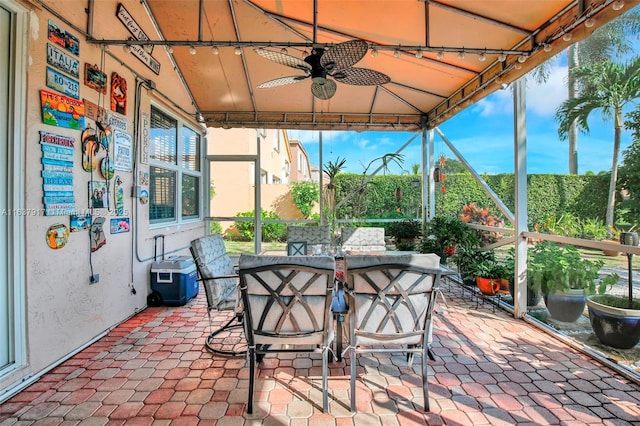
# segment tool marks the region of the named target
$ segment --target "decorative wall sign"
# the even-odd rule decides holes
[[[115,207],[117,215],[124,215],[124,193],[123,182],[119,174],[115,178]]]
[[[53,249],[59,249],[65,246],[68,241],[69,233],[69,229],[66,225],[62,224],[54,224],[48,228],[46,237],[48,246]]]
[[[150,116],[148,112],[142,110],[141,115],[141,126],[140,149],[140,159],[139,157],[140,164],[148,164],[149,160],[150,146]]]
[[[121,114],[114,112],[109,112],[108,117],[108,125],[114,130],[118,130],[123,132],[127,132],[128,126],[127,120],[125,116]]]
[[[144,186],[148,186],[149,184],[149,173],[144,171],[139,171],[139,179],[138,184]]]
[[[91,215],[87,214],[81,215],[74,215],[76,214],[70,216],[70,232],[77,232],[85,230],[89,230],[91,226]]]
[[[148,190],[144,189],[140,189],[139,194],[139,200],[142,205],[144,205],[148,203],[149,201],[149,194]]]
[[[98,140],[95,129],[89,127],[82,132],[82,166],[85,171],[90,172],[96,169],[97,165],[96,154],[99,151],[100,147]]]
[[[132,171],[132,138],[129,134],[117,131],[114,131],[114,166],[115,170],[130,172]]]
[[[145,51],[143,47],[139,45],[131,45],[131,54],[137,58],[143,63],[157,75],[161,74],[160,73],[160,64],[158,61]]]
[[[90,208],[106,208],[111,205],[111,201],[106,182],[98,181],[89,181],[89,204]]]
[[[96,217],[91,224],[90,233],[91,247],[91,251],[94,252],[106,244],[106,238],[103,230],[103,226],[106,219],[103,217]]]
[[[118,18],[124,25],[131,34],[136,40],[150,40],[150,39],[126,9],[120,2],[117,7],[116,14]],[[149,54],[153,52],[153,45],[147,45],[143,47]]]
[[[112,162],[108,156],[101,159],[100,171],[105,180],[109,180],[113,177],[114,173],[114,167]]]
[[[79,42],[78,38],[66,31],[57,26],[53,21],[49,20],[48,23],[48,40],[62,47],[68,51],[75,55],[79,55]]]
[[[75,212],[75,199],[73,189],[73,162],[75,138],[40,131],[40,142],[42,150],[42,170],[41,174],[43,179],[43,202],[45,209],[45,215],[49,216],[56,215],[66,215]]]
[[[104,123],[107,119],[110,112],[87,99],[83,97],[83,101],[85,108],[85,117],[91,120]]]
[[[122,218],[110,218],[110,233],[113,234],[128,232],[130,231],[130,220],[127,216]]]
[[[68,55],[51,44],[47,42],[47,63],[77,78],[79,77],[79,60]]]
[[[44,123],[56,126],[80,130],[84,129],[84,105],[81,101],[65,96],[43,90],[40,91],[41,96],[42,116]]]
[[[107,79],[107,75],[101,71],[97,65],[92,65],[88,63],[85,63],[85,67],[84,84],[98,92],[106,95]]]
[[[113,134],[112,130],[108,127],[106,128],[100,132],[100,145],[104,150],[108,152],[110,146],[113,146]]]
[[[115,72],[113,72],[111,76],[111,110],[122,114],[126,115],[127,99],[127,85],[126,80]]]
[[[76,99],[79,99],[79,83],[75,80],[60,73],[49,67],[46,67],[46,85],[50,88],[56,90],[65,94],[71,96]]]

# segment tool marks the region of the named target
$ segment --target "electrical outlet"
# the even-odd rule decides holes
[[[132,295],[135,295],[137,292],[135,288],[134,287],[133,283],[129,283],[129,288]]]
[[[94,284],[99,283],[100,278],[99,274],[95,274],[91,276],[90,277],[90,284]]]

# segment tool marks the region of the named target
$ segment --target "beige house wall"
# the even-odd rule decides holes
[[[299,142],[292,143],[287,139],[285,131],[268,129],[229,129],[209,128],[207,134],[207,154],[212,155],[230,156],[249,155],[257,155],[257,139],[260,138],[261,170],[267,174],[261,185],[261,209],[277,213],[281,219],[302,219],[302,215],[294,204],[291,196],[289,183],[298,180],[309,180],[308,176],[297,173],[298,152],[302,152],[309,171],[307,153]],[[255,187],[254,167],[252,162],[244,161],[216,161],[211,163],[210,176],[215,194],[210,203],[210,215],[214,217],[234,217],[241,212],[254,211]],[[221,221],[224,232],[234,223],[230,221]]]
[[[86,14],[82,11],[72,15],[70,24],[63,22],[43,8],[28,2],[3,1],[13,12],[15,21],[22,30],[16,36],[16,74],[8,83],[15,88],[17,106],[14,127],[19,130],[10,150],[16,153],[9,162],[14,177],[6,183],[14,194],[10,206],[16,210],[16,216],[10,219],[15,233],[12,240],[2,242],[14,248],[12,269],[14,278],[0,283],[0,290],[16,296],[12,309],[22,314],[17,317],[14,343],[17,355],[14,363],[0,370],[0,398],[45,371],[147,306],[146,299],[150,291],[150,269],[154,253],[154,235],[164,234],[167,254],[188,255],[189,241],[205,234],[205,222],[201,219],[156,225],[149,224],[149,204],[142,204],[134,188],[149,189],[149,184],[139,180],[140,174],[149,173],[149,164],[142,161],[141,143],[148,134],[148,119],[152,104],[179,117],[193,129],[205,135],[204,129],[193,119],[191,101],[179,79],[165,50],[155,47],[153,57],[160,62],[160,74],[156,75],[135,57],[119,48],[105,53],[72,28],[86,28]],[[43,123],[40,90],[63,94],[47,86],[47,53],[49,21],[78,38],[80,47],[78,56],[60,46],[54,46],[79,63],[79,77],[74,77],[59,70],[55,71],[79,82],[79,98],[110,109],[109,88],[114,71],[127,81],[126,133],[131,136],[132,170],[114,172],[123,180],[124,212],[118,215],[113,205],[114,178],[110,180],[111,208],[89,209],[88,187],[90,180],[105,182],[99,171],[87,172],[82,168],[82,131]],[[61,225],[70,226],[70,215],[45,215],[43,208],[42,148],[39,142],[40,131],[75,139],[72,172],[76,213],[92,214],[94,220],[104,218],[103,232],[107,243],[94,252],[90,251],[90,233],[86,230],[70,233],[66,245],[53,250],[48,244],[47,233],[51,226]],[[130,34],[114,14],[121,2],[149,36],[158,37],[141,3],[136,0],[102,0],[93,3],[96,16],[94,34],[123,39]],[[85,64],[101,64],[107,77],[107,97],[84,84]],[[130,232],[111,233],[110,220],[130,219]],[[155,90],[135,86],[142,79],[155,83]],[[101,149],[96,156],[99,163],[108,153]],[[99,283],[89,284],[91,274],[99,276]],[[95,122],[85,117],[85,125],[96,128]],[[113,159],[114,149],[112,145],[110,155]]]

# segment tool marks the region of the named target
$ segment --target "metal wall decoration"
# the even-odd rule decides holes
[[[94,252],[106,244],[106,239],[105,234],[103,228],[104,222],[107,220],[103,217],[98,217],[91,223],[90,234],[91,248],[91,252]]]
[[[114,166],[115,170],[130,172],[132,171],[132,138],[129,134],[117,131],[114,131]]]
[[[119,2],[116,12],[117,17],[131,34],[130,40],[150,40],[139,24],[135,20],[123,5]],[[160,63],[150,55],[153,51],[153,45],[130,45],[131,50],[131,54],[135,56],[158,76],[160,72]]]
[[[80,101],[66,96],[51,92],[40,90],[41,98],[42,114],[43,122],[46,124],[62,127],[80,130],[84,129],[84,104]]]
[[[56,90],[72,97],[79,100],[79,83],[75,80],[60,73],[49,67],[46,67],[46,85],[50,88]]]
[[[97,168],[97,163],[96,154],[99,150],[100,146],[96,132],[96,130],[88,126],[82,133],[81,140],[82,138],[82,166],[84,171],[91,172]]]
[[[72,214],[70,217],[70,232],[77,232],[85,230],[89,230],[91,226],[91,215],[87,214]]]
[[[106,95],[107,79],[107,75],[101,71],[97,65],[92,65],[88,63],[85,63],[85,67],[84,84],[102,94]]]
[[[141,125],[141,133],[139,142],[140,146],[139,160],[140,164],[149,164],[150,146],[150,116],[148,112],[142,111],[140,115]]]
[[[70,52],[75,55],[79,55],[79,50],[80,44],[78,38],[66,31],[56,25],[53,21],[49,20],[48,23],[48,40],[62,47],[66,50]]]
[[[79,77],[79,60],[68,55],[51,44],[47,42],[47,63],[57,68],[62,71],[67,73],[77,78]]]
[[[115,182],[115,207],[117,215],[124,215],[124,191],[123,182],[122,178],[118,175],[116,175],[114,180]]]
[[[127,101],[127,85],[126,80],[115,72],[113,72],[111,76],[111,110],[121,114],[126,115]]]
[[[113,234],[128,232],[130,231],[130,219],[127,217],[123,217],[121,218],[114,218],[110,219],[110,233]]]
[[[69,235],[69,229],[66,225],[62,224],[54,224],[48,228],[46,236],[47,243],[51,249],[59,249],[65,246],[68,241]]]
[[[140,189],[139,194],[139,200],[142,205],[144,205],[148,203],[149,201],[149,194],[148,190],[144,189]]]
[[[40,142],[42,150],[42,170],[41,174],[43,179],[43,201],[46,216],[61,215],[68,215],[75,212],[75,200],[73,188],[73,163],[75,139],[70,137],[58,135],[40,131]]]

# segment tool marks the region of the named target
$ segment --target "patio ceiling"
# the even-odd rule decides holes
[[[312,129],[387,130],[416,130],[432,127],[512,81],[635,5],[640,0],[624,0],[624,7],[617,11],[620,0],[505,0],[483,1],[457,0],[315,0],[140,0],[153,27],[145,30],[151,40],[144,44],[165,46],[193,101],[193,115],[210,127],[270,127]],[[255,52],[260,48],[302,59],[315,47],[327,48],[349,40],[363,40],[370,49],[355,66],[375,70],[389,76],[390,82],[377,86],[348,85],[338,82],[336,94],[328,100],[318,99],[311,94],[311,78],[290,84],[271,88],[256,88],[263,82],[287,76],[305,76],[304,71],[273,62]],[[112,27],[91,30],[96,15],[88,11],[88,41],[108,45],[143,44],[125,34],[115,39]],[[40,1],[63,14],[57,1]]]

